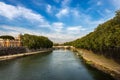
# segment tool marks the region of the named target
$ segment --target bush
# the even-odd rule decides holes
[[[26,48],[24,47],[0,47],[0,56],[7,55],[17,54],[21,53],[25,53],[26,52]]]

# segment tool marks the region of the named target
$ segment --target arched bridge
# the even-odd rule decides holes
[[[53,46],[54,49],[73,49],[75,47],[71,46]]]

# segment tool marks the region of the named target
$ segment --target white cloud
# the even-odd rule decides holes
[[[71,21],[73,21],[73,23],[79,23],[77,25],[80,25],[82,23],[83,26],[85,25],[85,27],[92,27],[93,30],[93,26],[94,28],[97,27],[97,25],[103,23],[105,20],[108,19],[108,17],[103,15],[101,12],[99,14],[101,14],[104,18],[103,19],[99,19],[99,20],[93,20],[93,18],[90,15],[87,14],[85,14],[81,12],[77,8],[62,8],[62,9],[60,9],[60,11],[56,15],[58,17],[58,19],[63,20],[65,19],[68,20],[71,19]],[[88,25],[85,24],[87,23]],[[84,23],[82,23],[83,21]],[[88,26],[88,25],[90,25]],[[65,10],[65,11],[64,10]],[[107,17],[107,18],[106,18]],[[69,26],[70,27],[70,26]],[[75,26],[76,27],[76,26]]]
[[[61,22],[55,22],[51,25],[51,29],[58,33],[59,32],[61,32],[64,26],[65,25]]]
[[[57,3],[58,3],[62,0],[53,0]]]
[[[72,0],[55,0],[53,1],[60,4],[62,8],[67,7],[68,7]]]
[[[64,24],[61,22],[55,22],[52,24],[55,28],[56,27],[62,28]]]
[[[60,22],[56,22],[52,24],[56,25],[56,26],[53,26],[54,30],[57,28],[57,30],[52,32],[52,33],[49,34],[43,34],[49,37],[52,41],[54,41],[54,42],[60,42],[60,43],[67,42],[67,41],[71,41],[74,40],[83,36],[83,35],[85,35],[85,31],[86,29],[81,26],[67,26],[65,27],[65,24],[62,23]],[[58,26],[57,26],[58,25]]]
[[[4,31],[0,30],[0,35],[9,35],[16,36],[21,33],[10,31]]]
[[[50,22],[45,20],[43,16],[37,13],[36,13],[30,9],[24,8],[25,7],[15,6],[9,5],[2,2],[0,2],[0,15],[1,15],[9,19],[14,19],[18,17],[22,17],[29,20],[34,21],[38,23],[35,28],[36,29],[30,30],[32,29],[25,28],[18,26],[20,27],[10,26],[5,26],[7,25],[0,26],[0,28],[5,29],[5,31],[0,30],[0,34],[10,34],[15,35],[21,33],[26,33],[38,35],[43,35],[48,37],[52,40],[56,42],[61,42],[70,41],[74,39],[79,38],[84,35],[90,32],[99,24],[103,22],[108,19],[107,16],[103,16],[105,17],[102,19],[97,20],[97,21],[92,18],[89,14],[85,14],[81,12],[77,8],[73,8],[67,7],[66,8],[65,3],[66,5],[68,0],[63,0],[61,4],[65,6],[61,8],[55,16],[59,19],[61,19],[57,21],[62,21],[60,20],[64,18],[64,20],[69,20],[73,23],[76,23],[73,25],[79,25],[77,26],[70,26],[70,24],[65,24],[62,22]],[[51,13],[52,10],[54,10],[54,6],[48,5],[45,7],[48,13]],[[47,32],[42,31],[43,27],[44,28],[50,29],[49,33]],[[110,11],[106,9],[106,12],[110,12]],[[56,12],[59,9],[55,9]],[[59,1],[60,3],[60,0],[56,0]],[[100,3],[97,4],[100,5]],[[75,24],[78,23],[80,24]],[[33,24],[35,24],[34,22]],[[83,26],[85,27],[82,27]]]
[[[17,11],[17,8],[13,6],[5,4],[6,3],[0,2],[0,15],[4,16],[10,19],[13,19],[11,18],[15,17],[19,15],[19,11]]]
[[[38,25],[39,28],[51,28],[51,25],[48,23],[43,24],[45,23]]]
[[[101,24],[107,20],[105,19],[93,20],[92,21],[91,17],[88,17],[84,16],[85,20],[84,18],[82,21],[87,23],[88,25],[89,26],[85,25],[90,28],[89,29],[89,30],[93,31],[99,24]],[[93,30],[91,30],[91,29],[92,29]]]
[[[101,6],[102,4],[101,0],[100,2],[99,0],[97,3],[97,6]]]
[[[53,12],[52,11],[52,6],[48,4],[46,7],[46,11],[49,13]]]
[[[16,26],[11,26],[5,25],[1,25],[0,28],[5,29],[4,33],[8,33],[14,35],[14,34],[11,33],[17,33],[15,35],[18,34],[23,33],[36,34],[40,34],[36,32],[37,31],[27,29],[25,28],[20,27]]]
[[[80,14],[78,9],[74,8],[69,8],[68,7],[60,9],[58,13],[57,12],[56,17],[60,19],[68,17],[68,18],[72,17],[70,18],[75,18],[75,19],[80,17]]]
[[[0,2],[0,15],[5,17],[9,19],[13,19],[19,17],[23,17],[29,20],[36,20],[42,22],[44,22],[44,20],[43,16],[34,12],[30,9],[25,8],[20,6],[14,6],[7,4],[3,3],[5,2]]]
[[[18,7],[19,14],[21,14],[21,16],[22,16],[29,20],[36,20],[42,22],[44,22],[44,19],[42,15],[34,13],[32,10],[26,8],[20,7]],[[17,11],[16,10],[16,12],[17,12]]]
[[[0,29],[4,29],[4,31],[0,30],[0,34],[5,35],[9,35],[7,34],[14,36],[16,36],[21,33],[24,34],[25,33],[37,35],[42,35],[47,37],[52,40],[52,41],[57,42],[63,43],[64,42],[73,40],[78,38],[84,35],[85,34],[78,32],[81,33],[76,35],[72,33],[70,32],[72,32],[76,33],[77,29],[79,31],[80,30],[81,31],[85,30],[80,26],[73,26],[69,28],[69,27],[66,29],[62,29],[64,28],[64,24],[60,22],[56,22],[51,25],[52,26],[51,29],[55,30],[50,33],[37,31],[33,29],[29,29],[21,27],[15,26],[2,25],[1,24]],[[63,32],[59,32],[61,31],[61,28]]]
[[[110,3],[114,5],[116,9],[120,9],[120,0],[110,0]]]
[[[70,14],[75,18],[80,18],[80,13],[78,9],[70,9],[71,14],[70,12]]]
[[[48,34],[49,33],[41,32],[37,32],[37,31],[24,28],[16,26],[13,26],[3,25],[1,26],[0,27],[0,28],[4,29],[4,31],[0,30],[0,33],[3,35],[9,35],[7,34],[14,36],[16,36],[21,33],[24,34],[25,33],[37,35],[43,35],[49,38],[53,41],[58,42],[63,42],[72,40],[78,38],[78,35],[77,37],[66,32],[66,34],[61,33],[57,32],[54,32],[54,31]],[[53,23],[53,25],[57,25],[57,24],[59,25],[54,27],[58,28],[62,28],[63,23],[57,22],[55,23]]]
[[[81,26],[72,26],[67,28],[67,32],[69,32],[71,34],[80,34],[81,32],[87,30]]]
[[[79,30],[77,31],[85,30],[85,29],[81,27],[83,26],[71,26],[73,27],[69,27],[66,29],[72,31],[76,31]]]
[[[112,11],[108,9],[105,9],[106,14],[107,13],[111,13]]]
[[[69,9],[68,8],[64,8],[60,10],[56,15],[56,17],[60,18],[64,16],[67,16],[69,13]]]
[[[45,34],[45,36],[48,36],[52,41],[61,43],[74,40],[80,37],[81,37],[81,35],[77,35],[77,36],[69,34],[66,32],[65,34],[61,33],[55,33]]]
[[[69,5],[71,1],[72,0],[63,0],[62,3],[62,7],[65,7]]]

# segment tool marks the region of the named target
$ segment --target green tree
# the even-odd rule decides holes
[[[107,21],[102,24],[98,25],[98,26],[94,31],[83,37],[76,40],[69,42],[63,44],[67,45],[71,45],[78,48],[82,48],[94,51],[94,52],[99,53],[108,57],[111,57],[115,59],[115,60],[119,59],[120,61],[120,10],[119,10],[115,12],[117,13],[116,14],[114,18]]]
[[[29,34],[24,34],[22,37],[22,42],[23,46],[25,46],[31,49],[35,49],[46,48],[51,48],[53,46],[53,42],[46,37],[42,36],[31,35]]]
[[[14,37],[9,35],[4,35],[0,36],[0,38],[5,39],[15,40],[14,39]]]

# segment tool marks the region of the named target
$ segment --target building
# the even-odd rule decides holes
[[[0,47],[18,47],[22,46],[21,43],[21,35],[17,35],[19,36],[17,37],[13,40],[8,39],[4,39],[0,38]]]

